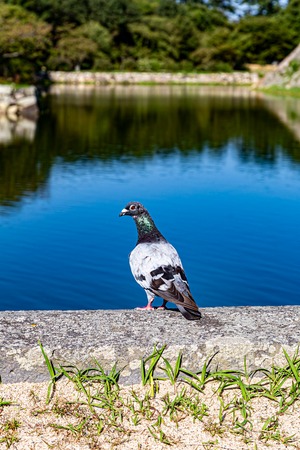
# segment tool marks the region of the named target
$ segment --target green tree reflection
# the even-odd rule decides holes
[[[242,96],[198,95],[196,90],[182,89],[177,91],[170,88],[159,89],[151,88],[127,88],[118,89],[110,88],[99,90],[86,90],[79,94],[75,89],[51,97],[49,111],[40,117],[33,142],[16,138],[11,144],[0,144],[0,204],[5,205],[13,205],[25,196],[40,193],[46,188],[52,166],[57,163],[71,164],[76,161],[92,164],[94,160],[106,161],[120,160],[120,164],[126,164],[127,159],[148,159],[157,154],[171,155],[179,151],[187,159],[191,153],[208,151],[217,157],[227,151],[228,143],[233,143],[243,164],[252,163],[273,165],[280,162],[279,155],[283,155],[297,165],[300,161],[300,145],[292,133],[265,104],[263,99],[249,95]]]

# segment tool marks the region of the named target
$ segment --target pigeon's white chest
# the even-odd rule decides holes
[[[129,256],[129,262],[132,273],[137,282],[144,288],[149,288],[151,281],[151,272],[161,266],[178,266],[182,267],[181,261],[175,248],[169,242],[160,242],[158,243],[143,243],[136,246]]]

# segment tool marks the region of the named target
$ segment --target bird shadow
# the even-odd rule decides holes
[[[166,307],[165,308],[155,307],[155,309],[159,309],[163,311],[170,311],[174,312],[179,313],[181,312],[176,308],[172,308]]]

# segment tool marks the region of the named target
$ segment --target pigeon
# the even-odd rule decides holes
[[[199,320],[202,316],[196,303],[191,294],[187,279],[179,256],[176,250],[163,236],[157,228],[147,209],[141,203],[133,201],[127,204],[125,208],[120,212],[119,216],[131,216],[134,220],[137,228],[138,236],[137,244],[129,256],[129,262],[132,273],[137,283],[145,290],[148,302],[146,307],[138,309],[154,310],[152,304],[156,295],[163,299],[163,304],[161,308],[164,309],[167,302],[172,302],[176,304],[179,310],[187,320]]]

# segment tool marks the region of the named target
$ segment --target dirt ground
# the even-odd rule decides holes
[[[235,392],[229,392],[222,400],[222,406],[216,393],[217,385],[212,384],[206,388],[204,392],[198,392],[177,382],[175,387],[169,382],[159,382],[159,390],[153,399],[149,394],[149,386],[121,386],[113,401],[102,406],[94,399],[94,406],[90,407],[86,404],[87,394],[78,391],[72,382],[63,379],[56,384],[56,389],[50,403],[46,403],[48,383],[31,384],[25,383],[0,385],[0,449],[33,450],[57,449],[62,450],[114,449],[131,450],[157,450],[169,448],[195,450],[206,449],[235,450],[300,449],[300,402],[296,401],[284,414],[277,415],[278,404],[265,398],[254,398],[244,410],[241,406],[241,400],[235,397]]]

